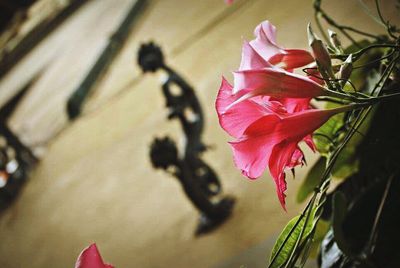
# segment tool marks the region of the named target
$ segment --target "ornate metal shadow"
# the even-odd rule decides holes
[[[168,120],[176,119],[180,121],[186,140],[185,150],[182,157],[179,156],[175,142],[168,137],[161,138],[157,138],[152,142],[150,155],[152,163],[155,168],[163,169],[178,179],[181,184],[184,191],[193,204],[201,213],[199,224],[196,232],[197,235],[210,231],[225,221],[230,216],[234,203],[233,197],[222,196],[222,187],[217,175],[213,169],[201,159],[201,153],[207,150],[207,146],[202,143],[201,138],[204,127],[204,115],[199,101],[192,87],[179,75],[164,63],[164,58],[161,49],[151,41],[150,43],[141,45],[138,55],[138,63],[144,72],[155,72],[160,69],[166,72],[168,78],[162,85],[162,89],[166,102],[166,106],[169,110]],[[175,87],[180,88],[180,94],[173,93],[172,88]]]

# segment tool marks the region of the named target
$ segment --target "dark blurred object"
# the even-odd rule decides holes
[[[8,0],[0,0],[0,8],[3,7],[2,3],[21,2],[26,3],[26,6],[21,5],[21,8],[17,10],[11,15],[11,19],[2,27],[0,39],[0,78],[6,74],[14,66],[30,51],[63,22],[81,6],[89,0],[69,0],[68,4],[60,10],[55,10],[37,22],[37,24],[31,30],[19,37],[19,30],[25,20],[29,19],[27,16],[27,12],[30,6],[39,0],[22,0],[18,1]]]
[[[15,15],[20,12],[25,14],[25,10],[35,2],[38,0],[0,0],[0,32],[4,31]]]
[[[166,100],[166,106],[169,110],[168,120],[177,119],[179,120],[183,129],[186,139],[184,154],[180,157],[175,142],[168,137],[161,138],[157,138],[152,142],[150,155],[152,163],[155,168],[160,168],[165,170],[178,179],[185,193],[192,203],[201,213],[199,224],[196,232],[197,235],[205,233],[214,229],[226,220],[231,214],[234,203],[233,197],[223,197],[219,195],[222,191],[222,187],[217,175],[214,170],[203,161],[199,155],[208,148],[201,142],[201,137],[204,127],[204,117],[202,109],[193,89],[182,77],[164,63],[164,57],[160,48],[152,42],[141,45],[138,54],[138,63],[144,72],[155,72],[160,69],[164,70],[167,74],[168,78],[162,85],[162,91]],[[177,88],[179,92],[175,92]]]
[[[4,106],[0,108],[0,209],[4,209],[8,207],[17,196],[21,189],[27,179],[29,171],[33,168],[38,161],[29,148],[23,144],[7,125],[8,118],[9,118],[19,103],[28,91],[35,79],[33,79],[19,91],[20,92],[7,102]]]
[[[175,165],[175,167],[178,163],[178,151],[175,144],[169,137],[158,139],[157,137],[153,142],[151,146],[150,157],[151,157],[151,161],[154,167],[155,168],[159,168],[167,170],[170,165]]]
[[[66,108],[69,119],[72,120],[80,115],[83,105],[87,97],[92,90],[94,86],[105,73],[115,57],[119,52],[126,40],[134,24],[146,2],[146,0],[135,0],[126,16],[116,31],[112,34],[108,43],[97,60],[81,83],[68,99]]]
[[[150,154],[152,163],[154,167],[163,169],[178,179],[186,195],[192,203],[201,213],[199,224],[196,231],[196,236],[210,231],[217,227],[222,223],[230,216],[235,200],[231,197],[224,197],[215,201],[211,201],[210,197],[215,196],[219,193],[221,189],[217,178],[211,170],[205,169],[202,174],[198,174],[198,170],[194,171],[191,169],[187,159],[178,157],[178,151],[174,142],[168,136],[160,139],[156,137],[151,146],[151,150]]]
[[[350,253],[341,251],[332,231],[327,234],[322,243],[320,255],[320,267],[325,268],[375,267],[396,268],[400,267],[400,260],[397,254],[400,250],[399,240],[400,236],[398,229],[400,218],[397,214],[400,204],[400,199],[398,195],[400,188],[400,141],[398,137],[400,130],[400,111],[398,107],[398,100],[393,100],[377,106],[368,132],[364,134],[363,141],[357,148],[357,155],[359,155],[360,163],[359,171],[345,180],[329,195],[324,211],[324,219],[332,218],[333,196],[335,192],[341,192],[347,200],[347,210],[341,228],[346,241],[340,241],[347,246]],[[398,89],[400,83],[393,81],[383,90]],[[381,213],[378,212],[382,203]]]
[[[0,134],[0,209],[7,208],[11,203],[18,195],[23,185],[27,178],[28,172],[31,166],[30,163],[24,162],[23,151],[17,151],[15,147],[12,145],[12,141],[8,141],[5,136]],[[3,129],[0,129],[1,134]]]
[[[206,146],[201,141],[201,137],[204,127],[204,114],[199,101],[192,87],[177,73],[164,63],[164,57],[160,48],[152,42],[150,42],[141,46],[138,53],[138,63],[144,72],[154,72],[161,69],[167,73],[167,80],[162,84],[162,89],[166,102],[166,106],[169,110],[168,120],[178,119],[182,126],[184,133],[187,138],[187,144],[184,156],[189,158],[196,154],[200,153],[206,150]],[[179,92],[174,92],[174,88],[178,89]]]
[[[139,50],[138,55],[138,63],[144,72],[155,72],[159,69],[161,68],[165,68],[164,63],[164,57],[160,48],[160,47],[156,46],[153,42],[150,42],[150,43],[142,45]]]

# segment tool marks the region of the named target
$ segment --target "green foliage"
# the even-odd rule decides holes
[[[310,257],[312,258],[316,258],[318,254],[319,248],[321,243],[324,239],[331,226],[330,222],[323,220],[320,219],[317,224],[316,227],[315,233],[312,242],[310,253]]]
[[[352,256],[353,255],[349,248],[347,243],[345,239],[345,236],[343,230],[343,224],[346,216],[347,210],[347,203],[346,198],[344,194],[340,192],[336,192],[333,196],[333,211],[332,224],[333,234],[335,238],[335,241],[339,249],[348,256]]]
[[[358,144],[354,144],[356,145],[350,146],[350,145],[344,148],[341,152],[336,162],[332,171],[333,176],[338,179],[343,179],[348,177],[355,173],[359,170],[359,161],[358,157],[356,153],[356,148]]]
[[[366,77],[366,80],[365,77],[365,73],[362,78],[361,76],[359,79],[365,81],[364,87],[363,89],[364,93],[370,94],[374,93],[372,92],[375,86],[379,81],[381,77],[380,73],[377,70],[373,69],[372,68]],[[375,94],[376,96],[376,91]]]
[[[303,216],[299,222],[300,216],[297,216],[290,220],[281,233],[276,241],[271,253],[270,261],[271,263],[269,267],[274,268],[280,267],[285,264],[291,255],[294,249],[297,240],[300,238],[300,243],[311,233],[312,229],[315,212],[315,210],[312,210],[306,224],[306,216]],[[300,237],[303,228],[305,228],[301,238]],[[297,221],[299,223],[296,225]],[[290,232],[290,236],[288,236]],[[279,254],[276,256],[274,255]]]
[[[359,171],[359,160],[360,156],[357,149],[363,140],[365,136],[368,132],[371,124],[372,119],[374,116],[376,109],[377,108],[373,108],[362,124],[360,126],[357,131],[352,137],[345,147],[341,152],[334,166],[332,173],[335,178],[342,179],[349,177]]]
[[[303,181],[298,191],[296,199],[299,203],[303,202],[314,190],[318,185],[320,182],[321,178],[326,166],[326,158],[321,156],[318,160],[312,167],[309,171],[306,177]]]
[[[318,151],[319,151],[322,156],[328,157],[333,148],[336,137],[338,131],[343,125],[344,114],[340,113],[332,117],[321,127],[315,132],[313,136],[314,142]]]
[[[359,155],[357,155],[357,148],[362,141],[364,136],[368,131],[373,117],[375,113],[376,108],[369,113],[369,115],[341,152],[332,171],[333,176],[336,178],[342,179],[350,176],[358,171],[359,167]],[[351,116],[346,118],[345,114],[338,114],[331,118],[320,128],[314,133],[313,139],[317,149],[323,157],[329,158],[330,154],[343,136],[342,134],[350,128],[352,127],[352,123]],[[364,91],[371,92],[373,86],[376,82],[377,78],[376,72],[371,72],[371,74],[365,81]],[[330,104],[327,108],[330,108],[335,105]],[[306,198],[302,196],[301,200]],[[313,172],[314,177],[315,172]]]
[[[358,44],[352,44],[345,48],[344,51],[347,54],[353,53],[357,52],[360,48],[360,46],[362,47],[366,47],[370,45],[371,45],[371,41],[367,40],[368,39],[364,39],[360,41],[358,41]]]

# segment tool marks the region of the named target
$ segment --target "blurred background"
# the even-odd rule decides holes
[[[243,177],[233,164],[231,151],[227,143],[230,139],[219,126],[214,107],[215,97],[223,75],[232,80],[231,72],[239,66],[242,41],[253,39],[253,28],[266,18],[278,28],[278,43],[287,48],[307,48],[306,26],[313,18],[312,0],[239,0],[228,6],[221,0],[0,0],[0,102],[1,136],[0,143],[6,158],[18,161],[22,176],[13,179],[1,174],[0,249],[0,267],[14,268],[27,267],[73,267],[80,250],[96,241],[104,259],[118,267],[241,267],[265,267],[274,239],[289,220],[300,212],[304,204],[296,204],[296,190],[307,171],[306,167],[296,170],[296,180],[288,175],[287,212],[283,211],[276,196],[274,184],[267,172],[260,180],[251,181]],[[178,181],[164,172],[153,169],[149,157],[149,148],[154,137],[168,135],[182,142],[182,132],[178,122],[168,120],[161,89],[161,75],[144,75],[137,64],[137,52],[141,43],[153,40],[163,48],[167,63],[178,72],[193,86],[205,112],[204,143],[213,147],[202,156],[219,175],[225,193],[236,197],[236,203],[231,217],[214,231],[199,237],[193,236],[198,220],[198,213],[183,192]],[[339,22],[374,33],[385,31],[365,13],[359,0],[341,0],[322,3],[327,12]],[[67,103],[71,95],[80,90],[84,81],[89,81],[91,89],[73,120],[68,117]],[[381,1],[385,17],[398,20],[397,0]],[[122,33],[117,31],[128,17],[131,25]],[[307,161],[310,166],[317,157],[307,150]],[[93,74],[93,68],[100,62],[104,68]],[[366,6],[373,7],[375,1],[363,0]],[[8,172],[17,170],[14,165],[8,164]]]

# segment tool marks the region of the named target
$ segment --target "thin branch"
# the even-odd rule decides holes
[[[392,52],[387,55],[372,61],[361,65],[355,66],[354,65],[353,70],[356,69],[357,69],[369,66],[370,65],[374,64],[378,62],[380,62],[385,59],[389,58],[396,52],[394,49]]]
[[[386,27],[388,33],[392,38],[397,39],[397,37],[393,34],[391,30],[391,26],[389,22],[390,21],[385,21],[381,12],[379,1],[380,0],[375,0],[375,3],[378,14],[379,17],[382,22],[383,23],[387,26]]]
[[[366,255],[366,258],[371,255],[374,251],[376,244],[377,234],[377,230],[381,217],[382,212],[392,183],[396,173],[394,173],[389,179],[387,183],[376,215],[374,221],[370,236],[365,248],[364,251]]]
[[[399,49],[400,47],[399,45],[389,44],[376,44],[365,47],[354,53],[350,53],[353,55],[353,61],[355,61],[359,59],[360,57],[371,49],[376,48],[392,48]],[[343,60],[347,58],[350,54],[343,54],[339,55],[335,54],[332,54],[331,57],[334,58]]]
[[[382,21],[374,15],[368,7],[364,2],[363,0],[358,0],[361,5],[361,6],[367,15],[369,15],[373,20],[379,24],[384,27],[386,27],[386,24],[382,23]]]
[[[372,92],[372,94],[373,96],[375,92],[379,87],[382,82],[381,88],[383,87],[389,77],[395,66],[397,62],[397,61],[400,57],[400,55],[398,55],[390,62],[389,66],[385,69],[384,73],[381,77],[380,79],[376,84]]]

